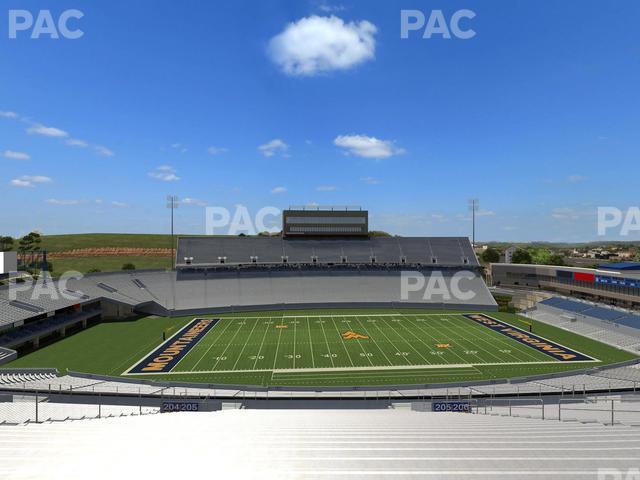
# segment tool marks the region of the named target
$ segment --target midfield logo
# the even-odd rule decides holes
[[[448,343],[440,343],[435,345],[438,348],[444,349],[447,348],[451,348],[451,345]]]
[[[346,340],[357,339],[369,339],[369,337],[358,333],[353,331],[347,331],[343,333],[342,334],[342,338]]]

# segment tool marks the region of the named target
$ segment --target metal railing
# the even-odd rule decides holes
[[[23,424],[109,418],[111,417],[136,416],[155,414],[160,412],[159,406],[150,404],[142,398],[131,398],[126,402],[105,398],[100,395],[91,396],[83,395],[66,395],[62,398],[58,397],[54,399],[37,393],[33,395],[0,395],[0,425],[16,425]]]
[[[485,414],[502,415],[512,417],[523,417],[522,410],[537,411],[539,416],[534,416],[543,420],[574,421],[587,423],[594,422],[606,425],[627,424],[640,425],[640,396],[630,396],[617,398],[603,397],[587,397],[582,399],[570,398],[546,399],[542,398],[520,399],[481,399],[475,410],[475,414]]]
[[[518,399],[509,398],[505,399],[499,398],[490,398],[488,399],[481,399],[476,406],[476,413],[488,414],[492,414],[499,409],[506,409],[509,417],[514,416],[513,414],[514,410],[523,409],[538,411],[540,412],[540,418],[545,421],[545,402],[543,398]]]

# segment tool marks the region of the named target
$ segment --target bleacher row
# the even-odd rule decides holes
[[[640,332],[636,335],[630,335],[622,330],[615,324],[600,321],[596,324],[588,323],[584,321],[575,321],[560,314],[556,314],[545,311],[531,311],[526,314],[534,319],[580,334],[611,345],[635,351],[640,350]]]
[[[100,314],[100,310],[94,310],[85,312],[69,313],[54,317],[42,322],[36,322],[24,325],[21,328],[12,330],[4,334],[0,334],[0,345],[7,347],[12,347],[30,340],[36,337],[44,336],[58,330],[62,327],[70,326],[72,325]]]
[[[38,391],[44,393],[92,393],[135,395],[216,397],[239,399],[265,399],[317,398],[386,398],[432,397],[453,398],[475,396],[518,395],[525,394],[577,394],[592,391],[640,391],[640,365],[619,367],[582,374],[560,376],[551,378],[514,383],[504,383],[428,388],[410,388],[385,389],[365,392],[347,389],[340,391],[302,391],[272,390],[268,392],[248,388],[244,390],[223,386],[216,388],[207,386],[167,387],[153,383],[141,383],[126,381],[97,379],[81,377],[70,374],[59,376],[49,374],[41,378],[27,372],[23,373],[3,374],[0,390],[23,391]]]
[[[0,373],[0,385],[6,385],[25,384],[28,382],[46,382],[51,381],[57,378],[56,373],[34,372],[35,373],[27,372],[21,372],[19,373]]]
[[[551,297],[551,298],[541,301],[540,304],[601,320],[607,321],[634,328],[640,328],[640,315],[631,313],[625,310],[600,306],[591,303],[557,297]]]
[[[287,263],[312,263],[312,259],[321,264],[346,262],[368,264],[374,257],[376,263],[400,264],[403,260],[408,263],[447,265],[479,265],[468,238],[464,237],[384,237],[341,239],[290,239],[279,237],[182,237],[178,239],[177,264],[185,264],[185,258],[189,258],[192,265],[238,264],[251,263],[253,258],[259,263],[283,264],[283,258],[287,258]]]
[[[271,480],[349,478],[385,479],[391,478],[488,479],[520,480],[541,479],[586,480],[623,477],[637,469],[640,432],[632,427],[543,421],[536,419],[450,413],[431,413],[397,409],[371,410],[290,410],[264,409],[137,416],[78,422],[35,424],[5,430],[0,441],[0,470],[9,478],[111,479],[116,478],[201,478],[206,471],[215,477]],[[159,456],[160,446],[164,446],[169,455]],[[219,441],[211,447],[212,433]]]

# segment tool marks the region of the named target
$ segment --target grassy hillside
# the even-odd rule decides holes
[[[88,248],[118,247],[133,248],[171,248],[171,236],[164,234],[113,234],[97,233],[95,234],[48,235],[42,237],[42,248],[50,252],[66,251],[70,250]]]
[[[42,237],[42,248],[48,251],[52,256],[50,260],[53,266],[53,275],[59,275],[66,271],[73,270],[85,273],[96,269],[104,272],[121,270],[124,264],[131,263],[138,269],[154,269],[171,268],[171,259],[169,255],[147,256],[138,255],[124,256],[119,255],[109,256],[97,256],[91,255],[60,258],[55,258],[55,253],[83,249],[118,248],[134,248],[138,249],[153,248],[171,249],[171,236],[164,234],[109,234],[97,233],[91,234],[51,235]]]

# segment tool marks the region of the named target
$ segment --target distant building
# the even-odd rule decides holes
[[[368,236],[368,212],[358,207],[339,207],[335,206],[331,207],[308,206],[306,207],[293,207],[283,211],[283,236],[288,237],[296,237],[309,236],[313,237],[328,236]]]
[[[490,283],[494,286],[533,288],[556,292],[566,295],[619,306],[629,308],[640,309],[640,263],[627,262],[600,265],[596,268],[565,267],[540,265],[506,264],[491,264]]]
[[[517,249],[515,246],[510,246],[505,250],[504,255],[504,263],[508,264],[512,264],[514,262],[512,261],[513,255]]]
[[[17,252],[13,251],[7,252],[0,252],[0,276],[4,276],[9,274],[9,273],[17,271]]]

